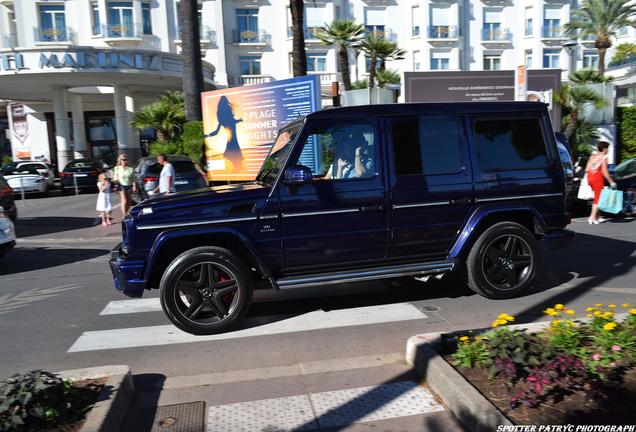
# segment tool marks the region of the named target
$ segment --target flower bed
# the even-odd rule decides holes
[[[628,311],[624,320],[616,319],[616,305],[595,305],[586,310],[588,320],[583,321],[574,319],[576,312],[560,304],[543,311],[553,318],[548,328],[533,333],[520,329],[511,329],[507,325],[515,320],[513,316],[501,313],[492,324],[492,329],[480,335],[467,334],[456,338],[452,354],[446,356],[460,374],[469,381],[513,422],[519,424],[632,424],[636,422],[636,309],[628,304],[621,305]]]

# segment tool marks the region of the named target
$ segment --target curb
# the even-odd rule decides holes
[[[118,431],[124,419],[134,393],[134,387],[131,372],[129,366],[123,365],[109,365],[111,366],[95,367],[57,372],[63,379],[74,381],[85,379],[91,379],[106,378],[105,386],[100,393],[94,407],[88,412],[84,423],[78,432],[111,432]]]
[[[101,242],[110,242],[117,243],[121,241],[121,237],[119,233],[118,235],[112,237],[78,238],[74,239],[62,238],[20,238],[16,239],[16,244],[36,244],[41,243],[68,244],[86,243]]]

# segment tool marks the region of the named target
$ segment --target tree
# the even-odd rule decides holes
[[[620,63],[627,60],[631,58],[636,58],[636,43],[625,42],[618,45],[615,50],[612,58],[610,63]]]
[[[406,50],[398,48],[397,44],[393,44],[392,50],[384,53],[380,53],[379,57],[381,61],[380,66],[380,71],[386,71],[386,62],[388,61],[401,60],[405,58]]]
[[[399,49],[395,43],[389,41],[382,37],[378,37],[370,35],[360,42],[360,49],[370,58],[369,83],[369,87],[373,88],[375,84],[375,80],[377,73],[378,65],[378,61],[403,58],[404,51]]]
[[[571,73],[568,78],[571,83],[583,85],[581,84],[604,83],[610,82],[614,79],[611,77],[601,76],[597,70],[591,69],[581,69]]]
[[[167,141],[173,138],[180,133],[186,120],[183,93],[175,91],[176,92],[167,92],[159,98],[159,100],[151,104],[142,107],[134,113],[131,126],[138,129],[154,128],[157,133],[157,137],[158,141]]]
[[[598,71],[601,76],[604,76],[605,68],[605,57],[607,49],[612,46],[611,37],[614,37],[619,29],[623,27],[636,25],[636,4],[630,4],[631,0],[583,0],[580,7],[572,10],[570,22],[565,24],[565,30],[567,35],[571,37],[577,37],[595,36],[595,46],[598,52]]]
[[[202,120],[201,94],[203,90],[203,78],[200,39],[200,25],[198,15],[198,4],[197,0],[181,0],[179,7],[179,21],[180,35],[182,42],[183,72],[183,91],[185,102],[185,116],[188,121]]]
[[[579,116],[586,106],[592,105],[598,109],[602,108],[606,105],[606,101],[591,88],[581,85],[574,85],[564,84],[559,93],[554,96],[562,106],[562,121],[564,129],[564,133],[572,145],[572,148],[577,150],[578,153],[584,152],[583,145],[589,144],[589,139],[594,138],[595,128]]]
[[[378,87],[383,87],[388,84],[399,84],[401,80],[400,75],[398,71],[389,69],[379,70],[377,74]]]
[[[305,48],[304,29],[304,0],[290,0],[290,9],[292,21],[292,35],[293,39],[292,52],[292,63],[293,75],[294,77],[307,75],[307,57]]]
[[[343,86],[345,91],[351,90],[351,83],[349,57],[349,48],[356,48],[362,38],[364,27],[362,24],[357,24],[351,20],[334,20],[331,24],[327,25],[324,31],[317,34],[317,38],[321,41],[323,45],[332,46],[336,47],[338,51],[338,61],[339,69],[342,75]]]

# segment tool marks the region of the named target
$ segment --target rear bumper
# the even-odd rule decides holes
[[[569,230],[565,229],[561,229],[545,233],[543,239],[547,243],[549,250],[554,250],[564,248],[570,245],[574,239],[575,235],[574,231]]]
[[[111,252],[111,257],[109,261],[109,265],[114,279],[115,288],[127,296],[137,298],[142,297],[146,285],[146,281],[142,279],[144,264],[144,260],[128,260],[121,250],[121,242]]]

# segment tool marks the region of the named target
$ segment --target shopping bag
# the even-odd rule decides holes
[[[623,192],[618,190],[611,189],[606,187],[602,191],[599,200],[598,204],[598,208],[602,211],[609,213],[616,214],[620,213],[623,209]]]
[[[581,181],[577,196],[578,199],[583,200],[593,200],[594,198],[594,192],[590,185],[589,184],[587,178],[587,174],[585,174]]]

